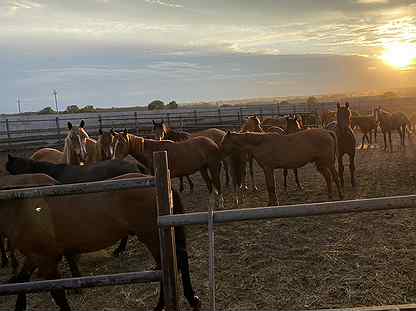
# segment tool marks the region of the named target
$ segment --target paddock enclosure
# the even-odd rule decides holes
[[[352,214],[327,215],[214,224],[215,238],[215,285],[216,306],[218,310],[294,310],[386,305],[409,304],[416,302],[415,272],[416,256],[415,209],[409,208]],[[346,173],[345,200],[361,199],[414,194],[416,185],[415,147],[409,143],[405,150],[397,150],[399,141],[395,132],[394,139],[395,152],[391,153],[382,151],[382,138],[378,137],[377,143],[362,150],[357,149],[356,168],[357,188],[350,187],[348,171]],[[85,289],[82,295],[68,294],[73,310],[132,310],[153,308],[158,295],[158,284],[134,284],[112,287]],[[83,256],[79,265],[84,276],[111,274],[151,270],[154,263],[144,247],[130,238],[128,252],[120,258],[111,257],[112,248]],[[208,242],[207,225],[196,224],[186,227],[191,274],[195,291],[201,296],[204,310],[209,308]],[[291,174],[288,178],[288,194],[282,192],[283,179],[281,170],[274,171],[280,189],[279,198],[282,205],[304,203],[325,202],[327,198],[323,180],[311,164],[298,171],[304,190],[298,192]],[[186,213],[207,212],[209,206],[215,206],[215,196],[209,196],[201,177],[195,174],[195,193],[181,193]],[[259,187],[259,192],[248,191],[244,194],[239,208],[253,209],[268,204],[262,169],[256,167],[256,180]],[[49,297],[49,293],[30,294],[30,308],[34,310],[57,309]],[[224,188],[224,205],[217,209],[234,209],[231,188]],[[11,297],[0,297],[0,310],[13,309],[15,299]],[[0,281],[6,281],[12,272],[10,268],[0,269]],[[68,269],[63,263],[64,275],[69,278]],[[180,301],[183,309],[189,308],[185,301]],[[31,151],[22,150],[20,155],[29,155]],[[359,142],[362,134],[356,132],[356,137]],[[410,207],[414,199],[409,198],[407,203]],[[173,183],[176,189],[178,185],[174,179]],[[3,161],[8,154],[2,154]]]

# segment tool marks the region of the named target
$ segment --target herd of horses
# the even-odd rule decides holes
[[[143,138],[124,131],[99,131],[98,140],[92,139],[85,129],[84,121],[77,127],[68,122],[68,130],[63,151],[47,148],[39,149],[28,159],[9,155],[6,168],[10,175],[0,178],[0,189],[15,189],[39,186],[108,180],[118,180],[144,177],[154,174],[153,152],[167,150],[171,178],[180,178],[180,192],[184,191],[183,177],[187,179],[191,193],[194,189],[191,175],[200,171],[210,193],[223,194],[221,172],[225,172],[225,185],[232,184],[237,205],[240,191],[247,190],[247,165],[253,190],[258,189],[254,179],[254,159],[264,173],[269,205],[279,205],[274,175],[274,169],[283,169],[284,187],[286,192],[288,169],[293,171],[298,189],[302,189],[297,170],[309,163],[313,163],[326,182],[328,198],[332,200],[332,186],[334,182],[339,199],[343,199],[344,177],[343,155],[348,154],[351,186],[356,187],[355,166],[356,143],[353,128],[358,127],[363,134],[362,144],[376,140],[378,126],[384,134],[384,149],[387,150],[387,137],[392,152],[391,132],[397,130],[400,135],[401,147],[405,145],[406,130],[411,133],[410,121],[404,113],[390,113],[378,107],[371,115],[354,117],[348,103],[342,105],[338,104],[335,112],[327,111],[321,117],[324,128],[306,128],[301,117],[293,115],[277,118],[266,118],[262,120],[255,115],[248,117],[238,132],[232,132],[214,128],[192,133],[171,129],[163,122],[153,122],[154,139]],[[0,210],[0,248],[2,255],[2,267],[8,263],[5,245],[6,238],[15,273],[9,282],[28,282],[36,269],[44,279],[56,279],[60,277],[58,266],[63,257],[67,260],[73,276],[81,276],[78,266],[80,254],[104,249],[121,241],[114,253],[115,257],[126,249],[128,236],[135,235],[147,247],[160,269],[160,252],[154,189],[134,189],[124,191],[63,197],[50,197],[28,200],[18,200],[5,202]],[[182,277],[184,296],[195,311],[201,308],[201,302],[191,284],[185,232],[183,226],[175,230],[178,267]],[[71,310],[64,290],[54,290],[50,292],[60,310]],[[184,209],[179,193],[172,189],[174,213],[183,213]],[[26,294],[19,294],[16,303],[16,310],[26,310]],[[14,252],[16,248],[25,258],[19,268]],[[162,310],[164,306],[162,285],[156,310]]]

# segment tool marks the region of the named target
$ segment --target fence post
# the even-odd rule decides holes
[[[55,119],[57,132],[57,135],[59,143],[62,144],[62,140],[60,128],[59,122],[59,118],[58,115]]]
[[[222,124],[222,117],[221,110],[219,107],[218,112],[218,116],[219,124]]]
[[[137,112],[134,112],[134,121],[136,133],[136,135],[139,135],[138,118],[138,116]]]
[[[175,230],[173,226],[168,227],[159,227],[160,243],[161,259],[162,281],[164,300],[166,306],[166,310],[179,310],[178,291],[178,276],[175,241]],[[173,215],[173,203],[171,187],[170,173],[168,167],[168,159],[166,150],[153,153],[153,160],[155,171],[155,177],[157,196],[157,210],[158,216],[169,215]]]
[[[170,123],[170,114],[168,111],[166,115],[167,121],[167,123],[169,127],[171,126]]]
[[[277,116],[280,116],[280,104],[278,101],[276,104],[277,111],[276,109],[277,113]]]
[[[242,123],[243,121],[243,110],[241,106],[239,109],[238,119],[241,126]]]
[[[10,152],[11,143],[10,139],[11,137],[9,125],[9,120],[7,119],[5,120],[6,130],[8,141],[8,146]]]
[[[197,120],[198,122],[197,117],[198,119],[197,112],[196,110],[195,110],[193,111],[194,117],[194,125],[197,125]]]
[[[102,117],[100,114],[98,117],[99,127],[99,129],[102,130]]]

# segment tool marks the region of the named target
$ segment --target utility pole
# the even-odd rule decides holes
[[[18,111],[20,115],[21,113],[21,102],[19,96],[17,99]]]
[[[55,103],[56,111],[58,115],[59,113],[57,98],[57,92],[55,88],[53,91],[53,92]]]

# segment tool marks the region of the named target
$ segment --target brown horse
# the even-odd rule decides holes
[[[289,134],[296,133],[302,130],[303,130],[302,124],[299,120],[295,115],[291,116],[286,117],[287,124],[287,128],[286,129],[285,134]],[[299,180],[297,167],[293,170],[293,174],[294,174],[297,187],[298,190],[302,190],[302,187]],[[287,168],[283,169],[284,181],[284,188],[287,193],[287,177],[288,173]]]
[[[378,126],[375,114],[374,115],[358,116],[352,116],[351,119],[351,128],[353,129],[357,127],[359,128],[363,135],[362,138],[361,150],[362,149],[364,148],[365,140],[366,139],[368,144],[371,145],[372,143],[372,137],[374,134],[374,141],[376,144],[377,138],[377,128]]]
[[[342,194],[339,186],[338,175],[335,168],[336,146],[336,138],[335,134],[329,131],[321,129],[312,129],[305,131],[301,131],[293,134],[283,135],[272,133],[227,133],[222,142],[221,148],[226,154],[236,150],[248,152],[253,155],[257,162],[262,168],[264,172],[269,198],[268,205],[274,205],[278,204],[275,187],[274,173],[274,169],[281,168],[292,169],[301,167],[309,163],[315,163],[318,170],[324,177],[327,185],[328,197],[332,199],[332,179],[335,181],[340,198],[342,198]]]
[[[63,255],[75,250],[79,253],[85,253],[97,251],[108,247],[129,234],[135,234],[143,244],[147,247],[155,261],[159,270],[161,261],[159,238],[159,229],[156,208],[157,203],[154,189],[146,188],[103,193],[57,197],[48,197],[30,200],[17,200],[8,202],[0,210],[0,225],[13,244],[24,256],[24,263],[19,273],[11,279],[9,283],[20,283],[29,281],[34,270],[38,268],[38,274],[41,278],[50,279],[57,279],[61,278],[58,265]],[[194,310],[199,310],[201,303],[199,297],[195,295],[190,278],[185,232],[183,227],[177,227],[175,231],[178,267],[182,275],[184,294],[190,304]],[[64,290],[52,290],[51,294],[55,302],[61,310],[71,310]],[[174,213],[183,213],[184,211],[179,195],[173,191],[173,203]],[[19,294],[16,303],[16,310],[26,310],[26,294]],[[163,293],[161,285],[159,301],[155,310],[162,310],[164,306]],[[141,174],[128,174],[113,179],[118,180],[146,176]],[[49,185],[55,185],[55,181],[51,179]]]
[[[337,111],[327,110],[322,110],[320,113],[321,124],[323,128],[326,128],[328,124],[336,120],[336,117]],[[339,105],[339,103],[336,104]]]
[[[384,150],[387,151],[387,143],[386,134],[389,138],[390,151],[393,152],[393,148],[392,144],[391,133],[393,130],[397,130],[399,134],[402,148],[405,148],[405,143],[406,129],[408,130],[409,140],[410,138],[411,128],[411,124],[409,120],[406,115],[402,112],[396,112],[392,113],[381,109],[381,106],[375,109],[377,121],[378,121],[383,134],[384,140]]]
[[[182,141],[190,139],[193,136],[189,133],[184,131],[177,131],[170,128],[166,126],[163,120],[159,123],[158,123],[153,120],[152,119],[154,138],[157,140],[170,140],[178,142],[178,141]],[[190,176],[186,176],[188,182],[190,187],[190,192],[193,192],[194,186]],[[184,184],[183,177],[179,177],[180,181],[180,192],[184,192]]]
[[[35,152],[30,158],[36,161],[46,161],[50,163],[59,164],[64,163],[69,164],[73,164],[77,165],[86,160],[87,157],[86,140],[87,139],[85,130],[84,129],[85,123],[83,119],[78,127],[73,126],[71,122],[68,122],[68,128],[69,132],[65,139],[64,152],[51,148],[43,148]]]
[[[341,181],[341,185],[344,186],[344,176],[343,155],[346,154],[349,156],[349,163],[351,183],[352,186],[355,187],[355,152],[356,142],[354,134],[351,128],[351,112],[349,108],[349,103],[347,102],[343,108],[338,102],[337,107],[337,122],[332,122],[326,126],[328,130],[335,131],[337,137],[338,145],[337,151],[338,165],[338,171],[339,177]]]
[[[161,140],[146,139],[130,134],[125,131],[115,136],[114,158],[121,159],[130,154],[147,167],[153,169],[153,152],[160,151],[167,151],[170,170],[172,178],[191,175],[199,170],[208,187],[209,192],[212,192],[212,183],[218,192],[221,193],[220,172],[221,162],[221,156],[219,148],[215,142],[208,138],[204,137],[197,137],[189,139],[185,141],[175,142],[167,140]],[[212,178],[212,182],[208,172],[209,171]]]

